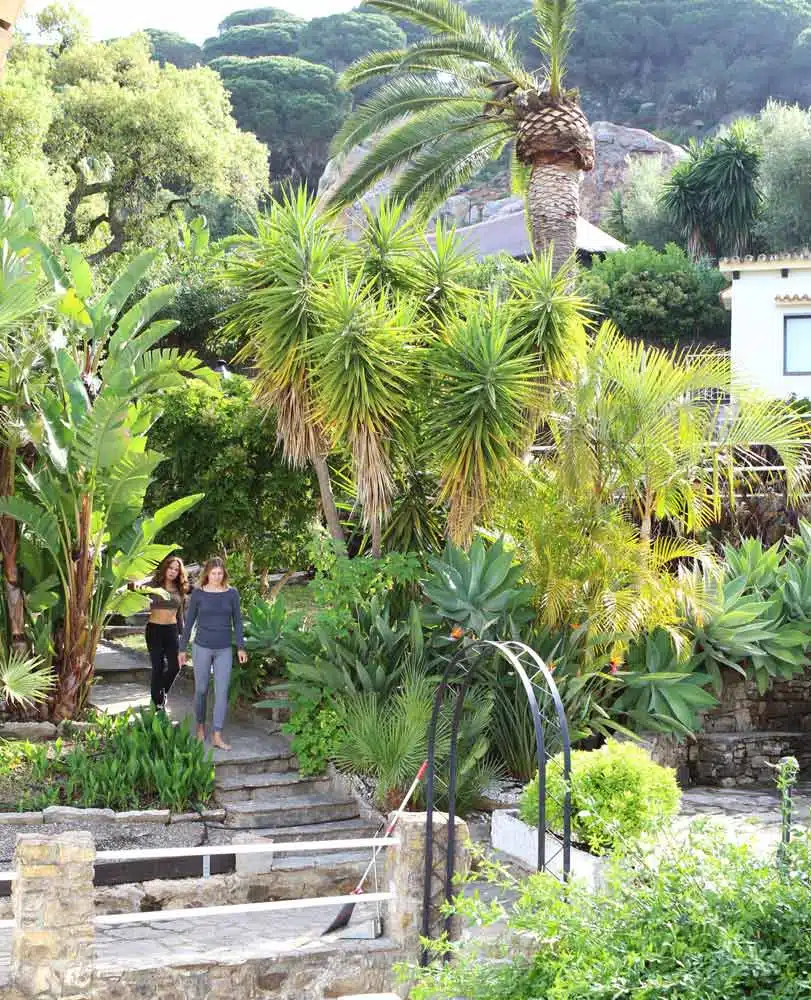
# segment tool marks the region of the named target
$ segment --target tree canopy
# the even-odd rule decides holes
[[[255,137],[237,128],[222,81],[213,70],[203,67],[183,70],[153,61],[147,35],[137,35],[103,44],[81,37],[65,46],[16,45],[0,89],[0,105],[4,125],[0,139],[0,187],[5,195],[28,198],[41,211],[46,230],[67,242],[84,244],[97,261],[135,241],[150,242],[151,228],[170,213],[173,206],[206,195],[217,195],[252,207],[267,185],[267,152]]]
[[[237,26],[228,29],[217,36],[206,40],[203,47],[204,54],[207,61],[226,56],[238,56],[252,58],[273,55],[291,55],[297,52],[303,23],[293,20],[266,24]]]
[[[221,76],[230,93],[235,116],[242,127],[255,133],[259,139],[271,146],[271,173],[274,178],[285,177],[303,178],[312,184],[316,184],[328,156],[329,143],[343,119],[349,98],[337,89],[335,73],[327,67],[288,56],[272,56],[260,58],[229,57],[216,60],[211,65]]]
[[[311,19],[300,32],[297,54],[302,58],[312,62],[326,65],[336,71],[340,71],[356,60],[371,52],[400,48],[406,44],[406,34],[390,17],[377,13],[351,12]]]
[[[169,63],[183,69],[189,69],[203,62],[203,49],[198,45],[189,41],[179,34],[155,29],[147,29],[146,33],[150,41],[153,57],[163,66]]]

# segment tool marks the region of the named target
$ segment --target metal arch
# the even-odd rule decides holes
[[[536,651],[518,641],[478,640],[471,645],[458,649],[446,666],[435,695],[428,735],[428,768],[426,778],[426,850],[425,861],[422,934],[427,940],[430,936],[433,851],[433,819],[435,795],[435,771],[436,727],[448,687],[457,667],[462,665],[462,682],[457,695],[452,718],[448,794],[448,836],[446,860],[445,898],[448,903],[452,902],[456,836],[456,800],[458,737],[465,698],[481,658],[486,651],[493,649],[507,660],[520,680],[528,699],[535,736],[538,767],[538,870],[543,871],[547,868],[546,845],[545,789],[546,783],[546,744],[544,724],[533,683],[520,660],[520,656],[528,653],[551,696],[561,735],[564,780],[562,866],[563,879],[568,879],[570,871],[571,829],[571,796],[569,783],[571,756],[571,747],[567,721],[561,697],[551,672]],[[450,931],[451,917],[447,916],[445,925],[446,931]],[[428,956],[423,951],[422,962],[426,963]],[[473,662],[468,661],[471,653],[475,655]]]

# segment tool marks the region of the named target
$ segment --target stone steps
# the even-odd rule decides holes
[[[298,771],[272,772],[265,773],[217,777],[216,783],[215,796],[219,803],[226,806],[243,801],[272,802],[287,798],[328,791],[330,786],[329,778],[325,776],[303,777]]]
[[[379,826],[374,821],[358,816],[350,819],[304,824],[296,826],[254,828],[251,832],[269,839],[281,841],[318,841],[363,838],[373,837],[377,832]]]
[[[265,733],[261,739],[253,739],[249,745],[242,747],[238,736],[233,741],[233,750],[228,753],[219,751],[215,752],[215,765],[217,781],[221,783],[226,779],[292,771],[297,765],[297,761],[290,748],[289,740],[279,734]]]
[[[353,799],[341,799],[328,794],[314,793],[315,794],[287,797],[268,802],[244,801],[233,803],[226,808],[225,826],[230,828],[253,829],[268,827],[293,827],[305,824],[328,823],[333,820],[354,819],[360,815],[358,803]]]
[[[94,674],[97,681],[102,682],[112,682],[117,684],[134,683],[145,685],[148,691],[151,679],[151,665],[147,658],[134,653],[132,654],[101,644],[98,649],[94,665]]]

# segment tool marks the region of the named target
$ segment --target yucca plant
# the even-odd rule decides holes
[[[372,7],[397,19],[406,19],[426,30],[427,35],[404,49],[373,53],[348,68],[342,79],[351,88],[382,79],[379,89],[350,115],[334,140],[335,151],[349,151],[374,136],[372,148],[342,181],[333,197],[341,204],[349,203],[371,188],[383,176],[397,170],[392,193],[408,206],[416,205],[428,214],[511,143],[518,163],[529,175],[527,203],[533,244],[538,253],[554,247],[553,265],[556,271],[575,251],[579,195],[579,172],[594,168],[594,144],[576,92],[565,89],[565,63],[574,29],[575,0],[535,0],[540,70],[526,68],[515,53],[512,38],[482,22],[453,0],[369,0]]]
[[[256,365],[255,391],[260,402],[275,411],[277,432],[286,459],[294,466],[312,465],[317,477],[323,511],[331,535],[340,542],[345,538],[334,499],[327,460],[329,445],[324,428],[315,417],[311,378],[310,343],[322,330],[316,298],[337,271],[343,272],[348,260],[348,245],[329,216],[320,211],[315,201],[302,187],[272,204],[269,214],[256,219],[256,234],[246,234],[231,242],[235,250],[223,277],[241,294],[239,300],[226,310],[226,333],[246,343],[236,358]]]
[[[407,299],[379,294],[359,275],[352,282],[345,276],[331,284],[319,298],[322,329],[310,344],[308,354],[312,368],[313,415],[334,445],[343,445],[352,457],[353,476],[366,523],[372,531],[372,554],[380,557],[382,529],[390,508],[393,487],[391,441],[406,433],[416,380],[416,349],[410,341],[415,308]]]
[[[532,437],[539,402],[537,365],[530,357],[525,343],[513,337],[507,313],[492,296],[446,330],[445,339],[437,343],[428,354],[427,365],[433,379],[430,407],[424,431],[441,476],[440,499],[449,503],[448,535],[456,544],[468,544],[476,521],[488,499],[493,485],[515,466]]]

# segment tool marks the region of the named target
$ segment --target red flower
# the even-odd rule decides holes
[[[460,626],[455,626],[451,631],[450,635],[452,639],[457,640],[463,638],[464,634],[464,629]]]

